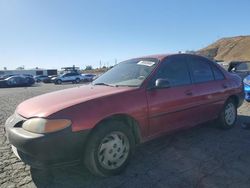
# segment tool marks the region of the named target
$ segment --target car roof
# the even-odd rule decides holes
[[[184,56],[202,57],[207,59],[206,57],[199,55],[195,54],[183,53],[174,53],[170,54],[161,54],[151,55],[139,57],[138,58],[134,58],[132,59],[145,58],[152,58],[157,59],[161,61],[168,57],[177,55]]]

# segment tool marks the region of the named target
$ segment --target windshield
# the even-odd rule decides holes
[[[149,58],[142,58],[138,59],[135,59],[122,62],[115,66],[110,70],[105,73],[96,79],[93,83],[95,85],[103,85],[118,86],[122,86],[139,87],[143,82],[149,75],[156,66],[158,62],[158,60],[157,59]]]
[[[250,75],[248,75],[248,76],[244,78],[243,82],[248,85],[250,85]]]

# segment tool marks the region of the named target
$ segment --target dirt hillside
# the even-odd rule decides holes
[[[219,61],[229,62],[232,61],[250,61],[250,36],[239,36],[235,37],[223,38],[208,46],[196,52],[198,53],[198,54],[206,56],[214,60]]]

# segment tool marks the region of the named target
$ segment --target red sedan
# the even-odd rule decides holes
[[[237,117],[237,109],[242,103],[244,97],[242,81],[238,76],[227,72],[215,63],[201,56],[185,54],[173,54],[136,58],[120,63],[88,85],[50,93],[29,99],[18,106],[15,112],[6,122],[7,135],[15,154],[26,163],[36,168],[49,168],[69,164],[73,164],[82,161],[93,174],[104,176],[118,174],[125,168],[136,145],[164,134],[181,129],[194,126],[214,119],[224,129],[232,128],[235,124]]]

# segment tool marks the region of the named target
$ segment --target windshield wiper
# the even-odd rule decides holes
[[[101,85],[115,87],[119,87],[117,85],[104,83],[103,82],[92,84],[95,85]]]

